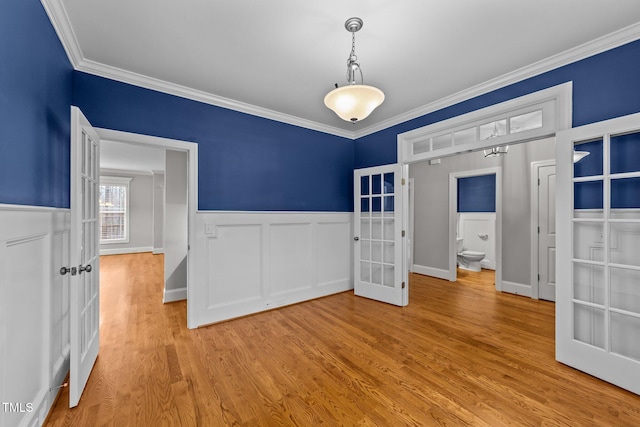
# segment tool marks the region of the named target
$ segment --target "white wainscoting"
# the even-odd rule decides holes
[[[42,424],[57,394],[56,387],[61,384],[69,369],[69,278],[59,274],[60,267],[67,266],[69,249],[70,213],[66,210],[0,205],[0,400],[15,406],[4,405],[0,413],[0,426],[30,426]]]
[[[485,257],[481,262],[481,268],[496,270],[496,212],[486,213],[472,212],[474,213],[458,213],[458,236],[463,238],[463,246],[464,250],[476,251],[486,253]]]
[[[190,283],[189,298],[195,298],[197,306],[197,325],[204,325],[353,289],[352,245],[352,213],[258,212],[197,212],[196,219],[195,279]]]

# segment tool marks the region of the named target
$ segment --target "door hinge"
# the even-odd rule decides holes
[[[404,229],[403,231],[402,229],[402,237],[405,237],[405,233],[406,234]]]
[[[538,185],[540,186],[541,185],[541,181],[539,177],[538,179]]]
[[[540,226],[538,226],[537,231],[539,235],[540,233]]]
[[[406,183],[405,178],[402,178],[401,181],[401,185],[403,185],[403,187]]]
[[[402,282],[401,287],[403,289],[405,289],[406,285],[405,282]]]
[[[540,279],[540,275],[539,276],[539,273],[537,278],[539,283]]]

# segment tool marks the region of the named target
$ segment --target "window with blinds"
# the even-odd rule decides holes
[[[101,177],[100,188],[99,206],[100,210],[100,243],[125,243],[129,241],[128,222],[129,224],[129,186],[130,178]]]

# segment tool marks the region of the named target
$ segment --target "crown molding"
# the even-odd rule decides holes
[[[42,3],[74,69],[80,71],[118,81],[236,111],[354,140],[459,103],[501,88],[603,52],[633,41],[640,39],[640,22],[631,25],[599,38],[485,82],[380,122],[357,131],[349,131],[295,116],[256,106],[125,70],[85,59],[83,55],[65,9],[61,0],[41,0]]]
[[[640,22],[639,22],[609,34],[516,70],[493,79],[422,106],[355,132],[354,131],[354,140],[425,115],[473,98],[561,67],[640,39]]]
[[[224,108],[264,118],[346,138],[353,139],[353,132],[348,131],[291,115],[260,107],[212,94],[206,92],[125,70],[82,58],[74,67],[76,70],[137,86]]]
[[[61,0],[40,0],[51,22],[53,27],[57,34],[67,55],[69,60],[74,68],[75,69],[78,63],[83,59],[83,55],[67,14],[66,10],[62,4]]]

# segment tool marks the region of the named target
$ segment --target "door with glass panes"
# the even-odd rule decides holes
[[[354,262],[355,294],[361,296],[400,306],[408,305],[408,285],[403,281],[402,258],[402,244],[403,240],[402,221],[402,184],[401,167],[396,164],[390,165],[354,170]]]
[[[636,393],[640,393],[640,113],[561,132],[557,134],[557,240],[556,323],[556,356],[559,361]],[[573,164],[573,153],[579,151],[589,153],[582,159]]]

